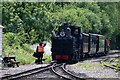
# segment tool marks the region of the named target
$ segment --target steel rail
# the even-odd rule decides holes
[[[58,65],[59,64],[54,63],[56,64],[53,64],[52,68],[51,68],[54,73],[59,77],[67,80],[87,80],[84,78],[78,77],[77,75],[73,74],[65,69],[66,63],[61,64],[57,67],[60,67],[62,71],[64,74],[64,75],[55,70],[55,68],[58,68],[54,66]],[[89,77],[89,79],[90,79],[90,78]]]
[[[56,66],[56,65],[60,65],[57,67],[61,67],[63,65],[61,64],[55,64],[57,63],[53,64],[53,66],[51,68],[52,72],[58,76],[58,77],[68,80],[72,80],[70,78],[66,77],[66,76],[59,73],[55,70]]]
[[[82,78],[72,73],[67,70],[66,70],[65,66],[66,68],[66,64],[65,62],[62,66],[62,68],[65,72],[73,77],[74,77],[78,80],[87,80],[84,78]]]
[[[30,76],[30,75],[38,73],[46,70],[50,69],[53,64],[54,63],[50,64],[44,67],[40,67],[29,70],[15,74],[9,75],[2,77],[2,80],[7,80],[5,79],[10,80],[16,80],[23,77]]]
[[[103,64],[103,66],[116,70],[120,71],[120,67],[118,65],[118,67],[114,65],[110,65],[112,66],[105,64]],[[108,62],[106,61],[110,59],[105,59],[102,61],[100,61],[100,64],[102,64],[102,62]],[[118,57],[115,58],[119,58],[120,56]],[[111,62],[111,61],[112,60],[108,61]]]

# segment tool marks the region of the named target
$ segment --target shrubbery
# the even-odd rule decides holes
[[[17,36],[13,39],[17,42],[18,40],[16,39],[21,39],[18,41],[22,44],[26,43],[29,44],[29,43],[32,44],[37,43],[41,41],[46,41],[50,40],[51,32],[55,30],[60,23],[65,22],[82,27],[82,30],[85,32],[90,32],[94,33],[101,34],[105,35],[108,39],[111,39],[111,47],[114,48],[112,47],[119,49],[120,47],[120,45],[118,44],[120,40],[119,23],[119,19],[120,15],[119,16],[120,8],[119,3],[114,3],[116,2],[110,3],[105,2],[105,3],[94,2],[84,3],[86,2],[77,3],[67,2],[69,3],[59,2],[50,3],[45,2],[41,3],[27,2],[26,3],[22,2],[15,2],[11,3],[7,2],[3,2],[2,5],[2,24],[5,28],[4,29],[4,33],[6,33],[11,32],[16,34]]]
[[[3,52],[2,54],[3,58],[5,56],[16,56],[17,62],[18,60],[21,64],[25,65],[23,64],[30,64],[34,63],[35,59],[32,55],[33,55],[34,52],[35,51],[30,48],[30,45],[26,44],[24,44],[20,41],[22,41],[20,37],[19,39],[20,36],[16,35],[18,34],[10,33],[11,32],[3,34]],[[51,57],[47,55],[44,54],[44,58],[46,58],[46,61],[44,62],[50,62],[51,61]]]
[[[33,63],[33,62],[35,59],[32,55],[34,51],[31,49],[30,48],[28,44],[22,44],[21,46],[21,42],[19,41],[21,41],[18,35],[14,34],[9,32],[10,33],[7,33],[3,34],[3,52],[2,53],[3,57],[6,56],[16,56],[17,61],[20,61],[21,64],[28,64]]]

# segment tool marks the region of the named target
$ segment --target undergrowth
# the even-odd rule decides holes
[[[15,56],[17,61],[19,61],[21,65],[29,64],[33,64],[34,63],[36,58],[35,58],[32,56],[34,52],[35,51],[31,49],[29,44],[23,44],[21,45],[19,38],[15,38],[19,36],[16,36],[14,33],[14,35],[11,33],[6,33],[8,34],[3,34],[3,43],[2,47],[3,45],[2,57],[9,56]],[[47,55],[44,54],[44,58],[46,58],[45,62],[50,62],[51,60],[51,56]]]

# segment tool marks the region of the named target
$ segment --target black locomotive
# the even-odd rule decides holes
[[[88,57],[92,55],[98,56],[101,55],[106,55],[108,53],[108,49],[109,45],[108,42],[103,35],[95,34],[88,33],[90,34],[83,33],[81,32],[81,28],[77,26],[73,26],[69,25],[66,23],[65,23],[61,26],[59,26],[57,31],[53,34],[52,39],[52,49],[51,47],[52,55],[52,59],[53,61],[64,62],[78,62],[80,60],[85,59],[83,58]]]

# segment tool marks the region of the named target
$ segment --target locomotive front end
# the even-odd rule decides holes
[[[53,37],[52,40],[52,58],[53,60],[62,61],[66,61],[71,59],[72,54],[74,51],[74,40],[71,36],[71,38],[61,37]]]
[[[55,35],[52,36],[52,49],[51,47],[52,55],[52,60],[60,61],[65,62],[66,61],[70,61],[74,52],[74,49],[75,41],[74,37],[71,36],[71,31],[69,27],[64,26],[60,26],[55,34]]]

